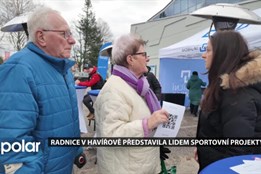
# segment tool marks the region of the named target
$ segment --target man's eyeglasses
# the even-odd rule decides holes
[[[141,55],[145,57],[147,57],[147,52],[138,52],[133,54],[134,55]]]
[[[72,35],[72,32],[71,31],[57,30],[47,30],[43,29],[42,31],[47,32],[57,32],[62,33],[62,34],[65,39],[69,39]]]

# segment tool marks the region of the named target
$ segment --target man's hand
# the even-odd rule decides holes
[[[86,163],[86,157],[84,153],[82,153],[76,157],[75,158],[74,163],[78,168],[82,168]]]
[[[75,83],[77,86],[80,82],[81,81],[77,79],[75,82]]]

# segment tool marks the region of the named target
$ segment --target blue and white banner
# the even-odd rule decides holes
[[[104,80],[106,80],[107,76],[108,67],[109,61],[109,57],[107,56],[102,56],[102,51],[112,45],[112,42],[108,42],[104,44],[103,44],[101,48],[100,47],[100,51],[98,59],[98,64],[97,66],[99,74],[101,75]]]
[[[186,94],[185,102],[185,106],[189,106],[188,92],[189,92],[187,88],[186,89],[186,85],[193,71],[197,71],[199,73],[199,77],[205,82],[209,81],[208,80],[207,77],[204,73],[208,72],[205,68],[205,63],[203,59],[174,59],[164,58],[160,60],[160,70],[159,77],[160,83],[162,87],[162,93],[181,93]]]
[[[97,66],[99,74],[101,75],[104,80],[106,80],[107,76],[108,67],[109,57],[103,56],[99,56],[98,59],[98,66]]]

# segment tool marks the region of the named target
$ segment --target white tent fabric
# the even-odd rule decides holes
[[[5,24],[5,25],[1,27],[1,31],[6,32],[11,32],[24,31],[23,23],[24,24],[26,24],[28,19],[29,14],[25,14],[23,15],[14,17],[14,18]]]
[[[207,44],[209,28],[208,28],[182,41],[170,46],[160,49],[159,53],[159,57],[162,58],[167,58],[186,59],[201,59],[201,56],[203,52],[205,52]],[[252,49],[261,48],[261,25],[238,24],[236,28],[236,30],[242,34],[248,43],[250,49]],[[253,11],[254,12],[258,15],[261,16],[261,8],[258,9]],[[211,30],[212,35],[216,31],[212,30]]]

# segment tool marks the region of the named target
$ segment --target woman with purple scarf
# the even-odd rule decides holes
[[[149,60],[144,49],[145,42],[137,35],[128,34],[130,35],[124,35],[119,38],[113,43],[112,56],[112,60],[114,64],[112,75],[104,85],[97,98],[95,104],[95,112],[97,132],[97,137],[150,137],[154,135],[154,130],[159,124],[168,122],[168,112],[161,108],[156,96],[149,87],[148,80],[142,75],[149,70],[146,67]],[[160,161],[160,151],[159,147],[97,147],[97,155],[98,173],[103,174],[127,173],[130,174],[134,173],[147,174],[155,174],[161,172]]]

